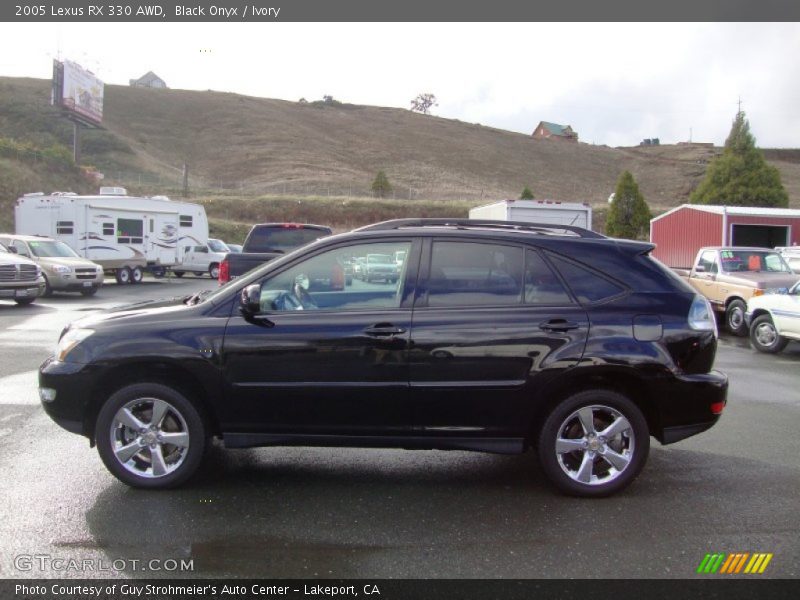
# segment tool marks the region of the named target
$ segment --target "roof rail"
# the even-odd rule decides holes
[[[495,229],[509,231],[524,231],[549,235],[559,235],[559,232],[569,232],[582,238],[603,239],[607,237],[598,233],[576,226],[555,224],[492,220],[453,218],[410,218],[389,220],[359,228],[355,231],[380,231],[395,230],[403,228],[422,227],[435,227],[474,228]]]

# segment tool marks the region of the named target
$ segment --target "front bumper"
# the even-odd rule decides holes
[[[4,285],[0,290],[0,299],[8,299],[23,298],[38,297],[43,294],[45,287],[43,280],[41,283],[37,282],[34,282],[22,284],[11,287]]]
[[[43,408],[50,418],[63,428],[73,433],[77,433],[88,437],[92,434],[87,426],[86,419],[92,396],[91,391],[94,380],[92,369],[89,365],[57,361],[52,355],[39,367],[39,387],[55,390],[55,398],[51,401],[41,401]]]

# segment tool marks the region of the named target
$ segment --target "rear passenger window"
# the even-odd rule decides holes
[[[525,303],[530,304],[557,305],[571,304],[572,300],[557,276],[537,252],[528,250],[526,254],[525,279]]]
[[[500,305],[521,303],[523,267],[523,253],[521,248],[491,244],[450,242],[433,242],[431,268],[428,284],[428,306],[433,307]]]
[[[552,261],[579,301],[583,303],[595,302],[615,296],[625,291],[623,287],[588,269],[556,256],[550,255]]]

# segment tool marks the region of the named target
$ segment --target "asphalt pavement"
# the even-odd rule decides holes
[[[533,455],[503,456],[452,451],[273,448],[228,451],[215,446],[200,475],[182,489],[151,493],[127,488],[108,473],[87,440],[58,428],[39,408],[35,370],[51,351],[64,324],[91,311],[143,299],[186,295],[216,285],[211,279],[186,277],[125,286],[107,285],[93,298],[63,294],[22,307],[0,300],[0,577],[105,577],[178,576],[182,577],[547,578],[693,577],[706,552],[767,552],[775,555],[762,577],[799,577],[800,565],[800,344],[792,343],[781,355],[763,355],[751,349],[746,339],[722,337],[715,366],[731,376],[729,403],[719,425],[700,435],[664,448],[654,441],[648,463],[638,481],[620,495],[598,501],[562,497],[548,485]],[[95,571],[72,571],[69,560],[94,560]],[[173,562],[191,561],[192,570],[172,571]]]

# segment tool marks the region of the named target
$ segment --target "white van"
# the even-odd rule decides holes
[[[208,239],[208,243],[199,245],[181,247],[183,256],[181,264],[172,268],[176,276],[181,277],[188,272],[194,273],[195,275],[200,276],[207,274],[213,279],[217,280],[219,273],[219,266],[225,256],[231,252],[230,248],[222,241],[218,239]]]

